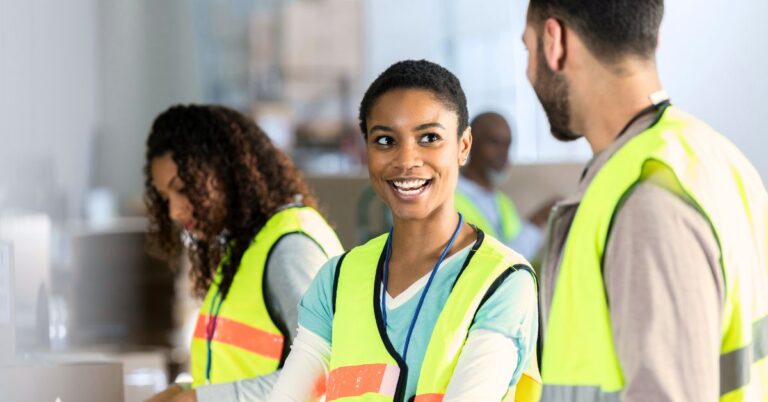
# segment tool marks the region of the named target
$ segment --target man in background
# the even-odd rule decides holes
[[[512,140],[511,129],[504,117],[495,112],[486,112],[475,117],[471,123],[473,142],[467,166],[463,169],[459,178],[455,200],[456,209],[463,214],[467,221],[492,236],[530,260],[535,257],[541,246],[543,236],[541,229],[520,217],[511,199],[498,189],[505,178],[505,173],[508,163],[508,155]]]

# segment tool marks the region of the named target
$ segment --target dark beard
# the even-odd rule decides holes
[[[566,142],[575,140],[581,138],[582,136],[571,131],[569,127],[570,123],[569,96],[569,87],[567,82],[563,76],[555,73],[548,68],[543,53],[543,45],[540,40],[539,47],[537,64],[536,81],[533,86],[535,92],[541,103],[549,121],[551,133],[556,139]]]

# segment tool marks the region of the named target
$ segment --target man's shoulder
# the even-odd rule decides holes
[[[636,257],[627,253],[642,253],[651,250],[660,255],[666,253],[685,254],[691,252],[704,254],[711,257],[719,255],[719,247],[711,226],[706,217],[690,202],[676,193],[653,181],[647,180],[639,183],[631,189],[617,209],[612,222],[606,249],[606,256],[612,256],[607,260],[616,261],[627,261]]]

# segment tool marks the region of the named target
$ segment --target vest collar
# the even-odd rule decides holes
[[[579,204],[585,192],[597,174],[610,158],[622,147],[633,138],[646,130],[656,121],[657,114],[648,114],[639,118],[630,125],[621,136],[620,136],[607,148],[594,156],[586,165],[576,192],[565,198],[555,204],[556,208],[571,206]]]

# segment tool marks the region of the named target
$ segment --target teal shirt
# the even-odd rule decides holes
[[[517,346],[516,366],[510,385],[518,381],[522,372],[526,368],[535,348],[538,330],[538,307],[535,281],[529,272],[521,270],[510,274],[478,311],[469,332],[482,329],[500,333],[512,340]],[[471,249],[467,247],[446,260],[438,270],[424,302],[411,338],[406,361],[408,372],[405,396],[406,401],[415,395],[417,382],[428,343],[441,310],[447,300],[453,284]],[[331,343],[333,313],[332,301],[334,277],[339,257],[337,256],[324,265],[300,301],[298,308],[298,321],[300,325]],[[423,288],[394,310],[387,305],[387,334],[395,349],[402,354],[406,335]]]

